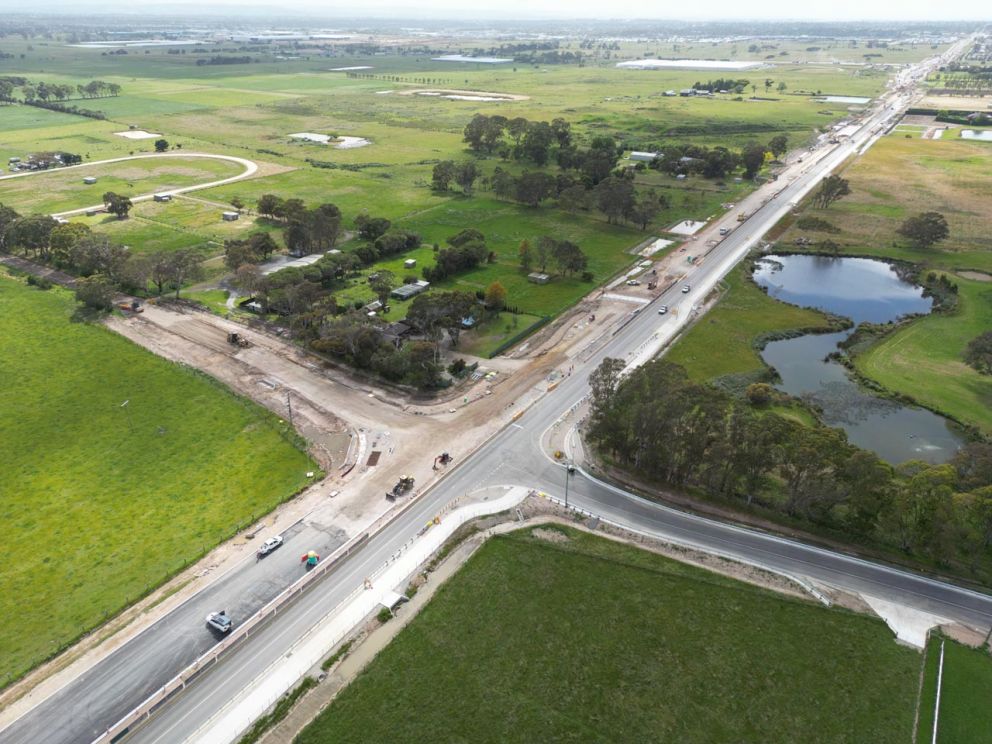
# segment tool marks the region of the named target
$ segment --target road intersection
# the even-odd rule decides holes
[[[903,72],[871,112],[864,115],[856,132],[836,145],[823,144],[789,165],[774,182],[765,185],[735,208],[749,217],[709,249],[678,281],[648,304],[640,307],[594,351],[575,359],[574,369],[526,410],[507,417],[507,425],[394,520],[338,564],[328,575],[253,635],[243,640],[128,737],[128,741],[175,742],[188,740],[249,682],[291,651],[296,640],[341,603],[396,552],[397,547],[416,539],[425,524],[455,499],[496,485],[517,485],[561,495],[566,477],[561,464],[548,457],[541,444],[544,433],[567,411],[575,409],[588,393],[588,374],[606,357],[622,358],[632,365],[651,359],[684,329],[694,312],[727,273],[757,245],[764,234],[827,174],[867,147],[891,126],[915,97],[911,85],[944,58],[937,58]],[[569,483],[569,503],[633,530],[857,593],[865,593],[984,629],[992,625],[992,596],[860,558],[675,510],[633,495],[580,469]],[[163,682],[148,670],[177,670],[188,662],[175,646],[163,647],[156,639],[184,619],[174,612],[99,663],[89,674],[67,685],[0,733],[6,743],[42,741],[89,744]],[[223,587],[211,586],[187,601],[193,614],[217,609]],[[292,554],[298,547],[291,534],[283,551]],[[701,242],[718,229],[719,221],[700,236]],[[655,312],[663,304],[670,309],[665,316]],[[239,569],[251,576],[253,565]],[[682,283],[691,285],[688,293],[681,292]]]

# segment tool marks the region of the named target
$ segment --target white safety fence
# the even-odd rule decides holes
[[[360,586],[302,635],[289,652],[262,672],[243,689],[240,695],[206,722],[189,740],[204,744],[226,744],[233,741],[320,661],[358,625],[376,609],[388,595],[411,575],[460,527],[472,519],[505,511],[517,506],[531,492],[522,487],[510,487],[504,495],[487,501],[473,502],[458,507],[459,498],[451,502],[413,538],[402,546]]]

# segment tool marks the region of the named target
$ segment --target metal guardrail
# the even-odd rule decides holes
[[[231,632],[229,636],[199,657],[95,739],[92,744],[108,744],[118,741],[130,731],[132,727],[146,719],[174,694],[182,690],[197,676],[216,662],[218,658],[253,632],[261,624],[280,612],[287,604],[319,579],[338,566],[341,561],[417,503],[417,499],[411,499],[399,509],[387,513],[374,522],[367,530],[348,541],[330,556],[284,590]]]

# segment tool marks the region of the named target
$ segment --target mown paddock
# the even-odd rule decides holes
[[[780,242],[793,250],[804,250],[793,245],[796,237],[809,237],[814,244],[829,239],[840,245],[842,252],[903,260],[948,270],[971,269],[992,272],[992,212],[988,208],[988,194],[992,192],[992,144],[960,140],[923,140],[894,134],[880,140],[863,156],[846,167],[841,175],[849,181],[852,193],[827,209],[815,209],[804,202],[802,214],[826,220],[840,231],[836,233],[801,229],[794,219],[780,238]],[[904,219],[922,211],[938,211],[947,217],[951,234],[949,239],[931,248],[921,249],[910,246],[896,231]]]
[[[264,410],[234,395],[209,378],[156,357],[103,327],[75,320],[76,304],[69,293],[57,288],[44,292],[5,276],[0,278],[0,364],[6,381],[0,393],[0,440],[3,444],[0,474],[4,497],[0,505],[0,526],[6,536],[6,560],[0,578],[0,611],[6,619],[0,634],[0,686],[5,685],[136,599],[310,482],[305,473],[317,469],[286,425]]]
[[[643,551],[564,528],[550,527],[555,542],[520,533],[493,538],[445,585],[397,637],[296,740],[302,744],[381,740],[424,741],[797,741],[904,742],[911,738],[921,662],[920,653],[897,644],[881,620],[776,594]]]
[[[944,656],[936,744],[987,744],[992,741],[992,707],[988,704],[992,696],[992,660],[988,648],[974,649],[945,638],[938,633],[930,637],[927,647],[924,674],[920,697],[916,741],[929,744],[933,739],[938,675],[942,645]]]
[[[86,164],[77,167],[61,168],[0,180],[0,202],[24,214],[61,212],[101,204],[103,194],[109,191],[131,197],[210,182],[235,176],[244,171],[244,166],[234,162],[207,158],[179,157],[156,158],[150,155],[146,158],[103,164]],[[84,184],[86,177],[98,178],[95,184]]]

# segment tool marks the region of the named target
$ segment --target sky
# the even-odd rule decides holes
[[[161,12],[167,9],[183,10],[270,9],[275,13],[332,17],[361,17],[491,19],[568,18],[710,20],[749,19],[827,21],[846,20],[992,20],[992,2],[988,0],[956,0],[950,4],[928,0],[750,0],[696,0],[692,2],[675,2],[671,0],[625,0],[617,4],[600,0],[408,0],[361,0],[351,3],[340,0],[288,0],[282,3],[271,0],[210,0],[206,3],[181,0],[42,0],[31,7],[37,11],[68,9],[140,12],[144,8]],[[11,0],[0,0],[1,7]]]

